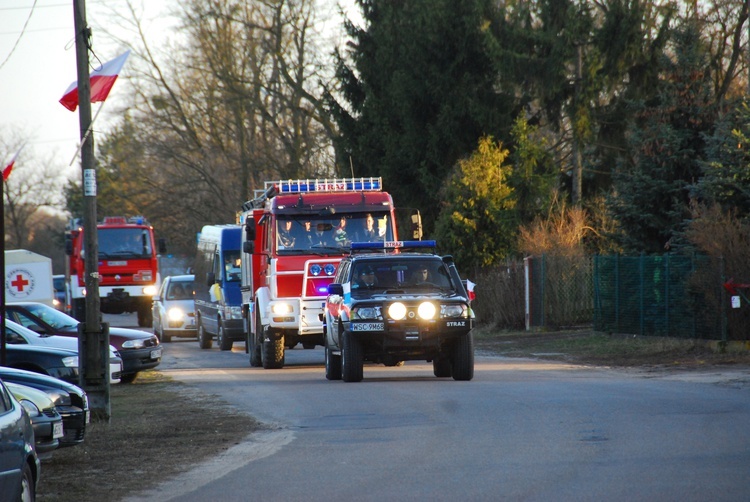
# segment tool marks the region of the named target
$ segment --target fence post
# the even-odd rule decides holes
[[[640,280],[639,289],[639,327],[640,335],[643,336],[645,331],[645,269],[645,257],[644,253],[641,253],[639,261],[639,282]]]

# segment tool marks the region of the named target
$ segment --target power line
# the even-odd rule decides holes
[[[31,8],[28,16],[25,22],[22,30],[12,48],[10,52],[5,59],[0,65],[0,71],[10,58],[17,47],[20,41],[24,34],[37,3],[37,0],[35,0]]]

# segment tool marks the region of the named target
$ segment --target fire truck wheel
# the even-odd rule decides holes
[[[360,382],[363,378],[363,350],[360,340],[355,337],[351,331],[344,331],[342,337],[341,363],[342,365],[342,378],[344,382]]]
[[[217,337],[217,345],[219,345],[220,350],[224,351],[228,351],[232,349],[233,340],[227,337],[226,334],[225,329],[222,322],[219,322],[219,325]]]
[[[269,340],[264,340],[262,343],[262,349],[261,351],[263,368],[268,369],[279,369],[284,367],[284,336],[282,335],[277,337],[271,336]]]
[[[462,337],[455,343],[453,350],[452,365],[452,375],[454,380],[461,381],[468,381],[473,378],[474,368],[474,356],[473,335],[470,333]]]
[[[198,324],[198,339],[199,345],[201,349],[210,349],[212,346],[212,337],[206,331],[201,321],[199,319]]]
[[[325,359],[326,379],[331,380],[342,380],[342,369],[341,354],[334,354],[330,348],[326,346],[325,349]]]
[[[141,327],[151,327],[153,322],[151,309],[146,307],[139,307],[137,312],[138,326]]]
[[[262,367],[261,351],[261,347],[258,341],[258,336],[254,333],[250,331],[250,327],[248,324],[247,345],[250,356],[250,363],[251,367]],[[256,331],[259,331],[262,327],[257,305],[256,306]]]

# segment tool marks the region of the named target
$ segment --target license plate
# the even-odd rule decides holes
[[[58,422],[53,424],[53,438],[58,438],[63,437],[63,426],[62,422]]]
[[[127,265],[127,261],[108,261],[108,265],[111,266],[125,266]]]
[[[384,323],[380,322],[375,322],[373,323],[351,323],[350,326],[351,331],[384,331]]]
[[[162,350],[163,349],[159,348],[151,351],[150,355],[151,359],[157,359],[161,357],[162,355]]]
[[[85,424],[89,424],[90,422],[90,412],[91,411],[88,410],[84,411],[84,416]]]

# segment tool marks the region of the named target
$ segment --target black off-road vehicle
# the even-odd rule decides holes
[[[422,360],[432,362],[435,377],[452,377],[456,380],[472,380],[474,371],[474,349],[472,332],[474,317],[467,292],[451,256],[435,255],[435,241],[402,242],[352,243],[352,254],[341,261],[333,284],[329,284],[325,315],[326,348],[326,378],[330,380],[362,381],[364,361],[397,366],[408,360]]]

